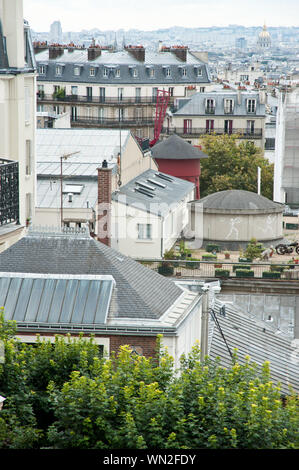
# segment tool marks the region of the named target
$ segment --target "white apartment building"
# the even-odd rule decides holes
[[[22,226],[26,226],[26,219],[34,219],[35,197],[35,152],[36,74],[35,61],[28,22],[23,20],[23,2],[18,0],[0,0],[0,137],[1,205],[0,238],[2,244],[0,249],[4,249],[22,234]]]
[[[208,134],[214,134],[218,135],[227,134],[237,134],[241,139],[245,139],[253,142],[257,146],[264,149],[265,135],[265,110],[266,96],[264,91],[256,92],[244,89],[232,89],[230,87],[219,90],[212,90],[211,92],[197,93],[186,99],[177,100],[177,107],[175,112],[169,114],[166,120],[166,125],[163,130],[164,135],[174,133],[186,139],[192,144],[197,145],[201,136]]]
[[[289,92],[281,92],[279,98],[279,102],[276,125],[276,138],[274,170],[274,201],[281,202],[295,207],[299,207],[299,141],[299,89],[295,87]]]
[[[162,47],[157,51],[149,51],[141,46],[129,46],[120,51],[116,51],[93,44],[88,48],[71,45],[66,46],[48,45],[36,43],[34,47],[38,69],[38,84],[37,103],[38,111],[59,113],[66,112],[70,114],[72,127],[129,128],[137,137],[152,139],[154,134],[158,90],[163,90],[169,93],[169,106],[171,106],[176,98],[188,96],[190,88],[204,92],[211,83],[208,65],[184,47]]]

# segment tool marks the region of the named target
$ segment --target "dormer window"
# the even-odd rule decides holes
[[[90,69],[90,76],[93,77],[95,76],[95,69],[96,68],[92,67]]]
[[[103,72],[103,76],[107,78],[108,76],[108,68],[106,67],[104,67]]]
[[[255,113],[256,111],[256,100],[254,99],[248,99],[247,102],[247,112],[250,113]]]
[[[115,72],[115,77],[118,78],[120,77],[120,70],[118,67]]]
[[[215,100],[213,99],[207,99],[206,102],[206,114],[215,114]]]
[[[80,74],[80,67],[79,66],[75,66],[74,69],[74,74],[75,76],[79,76]]]
[[[182,68],[182,76],[185,77],[187,76],[187,69],[186,68]]]
[[[134,78],[138,77],[138,71],[135,67],[133,70],[133,77],[136,77]]]
[[[150,78],[154,78],[155,76],[155,69],[153,68],[151,68],[149,72]]]
[[[171,69],[170,68],[166,68],[166,77],[171,77]]]
[[[197,75],[198,77],[202,77],[202,69],[201,68],[197,68]]]
[[[224,102],[224,110],[225,114],[229,114],[233,113],[234,105],[234,100],[232,99],[225,99]]]
[[[57,76],[61,76],[62,74],[62,67],[61,65],[57,65],[55,69],[55,72]]]
[[[39,65],[38,70],[38,71],[40,75],[44,75],[46,72],[46,66],[44,65]]]

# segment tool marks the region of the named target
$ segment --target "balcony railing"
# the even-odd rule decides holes
[[[135,259],[150,269],[156,271],[165,276],[188,278],[198,278],[206,279],[210,278],[223,279],[246,279],[246,282],[256,279],[280,279],[285,281],[299,278],[299,265],[295,264],[291,265],[287,263],[279,263],[275,264],[271,263],[232,263],[221,261],[211,261],[165,260],[158,261],[153,259],[143,259],[145,260]]]
[[[215,113],[215,107],[207,107],[205,110],[205,114],[214,115]]]
[[[19,183],[18,166],[18,162],[14,162],[9,160],[4,159],[0,159],[0,226],[15,222],[19,224]]]
[[[62,102],[76,104],[84,103],[88,103],[110,105],[150,105],[148,104],[155,105],[157,99],[155,96],[151,97],[138,97],[134,96],[128,97],[124,96],[120,98],[120,97],[93,96],[75,95],[66,95],[63,97],[58,97],[53,94],[45,94],[41,92],[37,92],[37,102],[47,102],[51,103],[56,102]]]
[[[77,117],[71,116],[71,122],[72,126],[88,125],[92,126],[103,127],[118,127],[116,128],[123,127],[135,127],[150,126],[154,126],[154,118],[145,118],[127,119],[123,119],[119,120],[118,118],[112,119],[114,118],[107,118],[85,117]]]
[[[231,135],[232,134],[236,134],[240,136],[240,138],[250,138],[254,139],[254,138],[258,139],[262,138],[263,134],[262,129],[257,129],[252,131],[250,130],[238,128],[234,128],[230,131],[227,131],[223,128],[205,129],[207,128],[178,128],[180,127],[168,128],[164,127],[161,132],[168,135],[174,133],[179,135],[190,136],[198,136],[208,134],[222,135],[225,134]]]

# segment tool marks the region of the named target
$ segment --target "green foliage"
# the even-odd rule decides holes
[[[257,240],[253,238],[250,241],[248,244],[244,253],[247,259],[249,259],[253,260],[261,257],[261,253],[263,252],[264,248],[262,244],[257,242]]]
[[[64,99],[65,97],[65,88],[59,87],[58,90],[53,93],[53,99]]]
[[[29,449],[40,448],[69,449],[159,449],[238,448],[261,449],[299,448],[299,415],[298,398],[291,392],[283,402],[280,389],[271,382],[269,364],[265,363],[261,368],[247,357],[243,365],[239,364],[235,351],[233,365],[227,368],[221,367],[218,360],[207,359],[200,361],[200,348],[196,344],[190,354],[181,358],[179,370],[175,371],[173,360],[162,346],[162,337],[157,337],[157,357],[132,356],[129,346],[123,346],[118,354],[112,354],[109,359],[101,357],[92,338],[78,337],[75,341],[57,335],[54,343],[39,340],[36,346],[21,344],[7,335],[5,337],[5,363],[0,365],[0,391],[7,399],[0,415],[0,449]]]
[[[229,277],[230,272],[229,270],[217,268],[216,270],[215,268],[215,277]]]
[[[225,135],[220,136],[212,135],[207,135],[201,138],[201,144],[204,152],[208,154],[210,158],[202,160],[201,165],[201,177],[200,181],[201,189],[201,197],[220,191],[234,189],[246,190],[254,192],[257,192],[257,168],[261,167],[261,191],[262,195],[272,200],[273,196],[273,185],[274,165],[269,163],[262,155],[261,150],[250,142],[245,140],[238,144],[236,135]]]

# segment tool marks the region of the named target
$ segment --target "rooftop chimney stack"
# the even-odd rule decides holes
[[[144,62],[145,60],[145,48],[142,46],[134,46],[128,45],[130,46],[125,46],[125,50],[127,50],[134,58],[140,62]]]
[[[102,50],[102,48],[98,45],[95,44],[95,40],[93,39],[91,44],[88,49],[88,61],[92,61],[101,56]]]
[[[112,169],[108,168],[108,164],[105,159],[102,163],[102,167],[98,169],[98,215],[97,220],[98,224],[97,233],[98,241],[102,242],[108,246],[111,246],[111,204],[112,182]]]
[[[63,55],[64,53],[64,46],[62,45],[57,44],[53,44],[49,46],[49,60],[54,60]]]
[[[171,52],[173,52],[176,56],[179,59],[184,62],[186,62],[187,58],[187,50],[188,50],[187,46],[175,46],[171,47]]]

